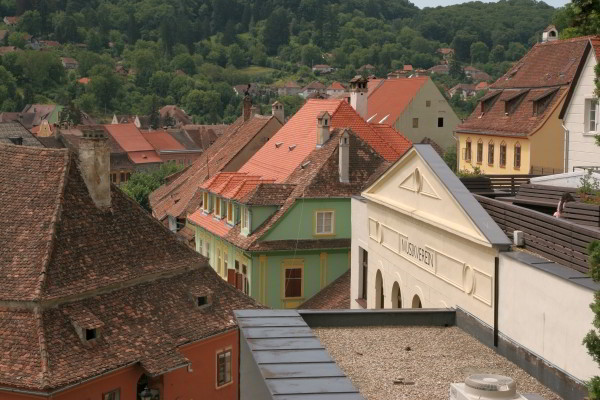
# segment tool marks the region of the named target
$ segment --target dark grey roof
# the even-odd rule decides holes
[[[244,389],[241,394],[241,400],[253,398],[285,400],[289,399],[326,400],[340,399],[349,400],[364,400],[364,398],[333,360],[298,312],[291,310],[242,310],[234,312],[241,332],[240,375],[243,381],[245,377],[249,382],[239,383]]]
[[[506,247],[510,246],[511,242],[505,234],[453,172],[446,164],[437,152],[428,144],[414,144],[413,146],[417,152],[428,165],[446,187],[452,195],[491,244],[495,246]]]
[[[0,143],[7,144],[17,144],[10,140],[10,138],[18,137],[22,138],[22,145],[26,146],[37,147],[44,147],[36,137],[34,136],[18,122],[0,122]]]

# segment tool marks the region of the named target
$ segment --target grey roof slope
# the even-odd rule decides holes
[[[430,144],[414,144],[413,146],[420,156],[437,176],[487,239],[493,246],[509,247],[512,243],[501,229],[447,165]]]
[[[240,374],[241,378],[240,385],[248,390],[257,390],[260,386],[260,397],[242,397],[280,400],[295,399],[331,400],[335,399],[354,400],[364,400],[364,398],[354,386],[350,380],[331,358],[327,351],[297,311],[291,310],[240,310],[234,311],[241,333],[241,351]],[[244,377],[253,381],[247,386],[243,384]],[[249,355],[244,354],[245,348],[249,348]],[[244,357],[250,358],[250,354],[253,360],[249,362]],[[263,380],[262,385],[256,378]]]
[[[37,147],[44,147],[37,138],[28,131],[24,126],[17,122],[0,122],[0,143],[7,144],[15,144],[8,138],[17,137],[22,137],[22,145],[26,146]]]

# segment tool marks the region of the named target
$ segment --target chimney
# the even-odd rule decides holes
[[[338,152],[339,150],[339,179],[341,183],[350,183],[349,174],[349,158],[350,152],[349,133],[345,130],[340,137]]]
[[[243,100],[243,117],[244,121],[248,121],[251,117],[252,100],[249,94],[246,94]]]
[[[259,114],[260,109],[259,108],[259,107],[254,105],[251,107],[251,111],[250,114],[252,118],[255,115]]]
[[[272,115],[276,118],[278,119],[281,124],[284,124],[284,108],[283,104],[278,101],[275,101],[272,105]]]
[[[350,104],[354,109],[363,119],[367,119],[367,106],[368,88],[367,86],[368,80],[360,75],[356,75],[350,82]]]
[[[550,25],[543,31],[542,36],[542,43],[558,40],[558,31],[554,25]]]
[[[111,203],[110,168],[110,148],[107,135],[103,127],[91,127],[83,131],[83,136],[80,142],[79,151],[79,166],[90,195],[96,206],[100,208],[109,208]]]
[[[317,147],[320,147],[326,143],[330,136],[330,127],[331,115],[326,111],[322,111],[324,112],[319,113],[317,117]]]

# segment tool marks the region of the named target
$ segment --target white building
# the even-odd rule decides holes
[[[560,116],[563,120],[563,126],[565,130],[565,171],[572,171],[577,167],[586,167],[593,166],[600,167],[600,146],[596,145],[595,135],[600,134],[600,126],[599,121],[600,117],[599,102],[594,92],[596,87],[594,82],[595,76],[594,70],[600,56],[600,38],[590,39],[586,53],[584,64],[578,75],[576,75],[574,89],[567,99],[567,107],[563,109]]]
[[[587,275],[531,253],[511,249],[511,242],[497,224],[430,146],[417,144],[358,197],[352,198],[351,308],[456,308],[475,318],[483,332],[501,342],[500,353],[510,347],[527,353],[534,365],[546,365],[558,376],[583,387],[583,382],[600,371],[581,343],[584,336],[591,329],[594,316],[588,305],[593,302],[595,291],[600,289]]]

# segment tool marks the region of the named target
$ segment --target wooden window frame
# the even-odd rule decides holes
[[[470,162],[471,162],[472,158],[472,142],[470,138],[467,138],[466,142],[465,143],[465,149],[464,160]]]
[[[514,169],[520,169],[521,165],[521,156],[522,158],[521,146],[519,142],[516,142],[514,146]],[[518,154],[518,158],[517,156]]]
[[[488,144],[488,165],[492,166],[494,165],[495,157],[495,145],[493,141],[489,141]]]
[[[483,142],[480,138],[477,143],[476,158],[476,163],[478,164],[482,164],[483,158]]]
[[[221,219],[221,200],[219,197],[215,196],[215,217],[218,217],[216,218]]]
[[[507,150],[507,146],[505,142],[503,140],[500,145],[499,164],[500,168],[506,168]]]
[[[418,129],[419,127],[419,118],[413,118],[412,121],[412,125],[413,129]]]
[[[228,347],[226,348],[217,350],[215,356],[215,372],[216,370],[215,380],[216,388],[221,389],[230,385],[234,382],[233,377],[233,354],[232,347]],[[223,362],[225,363],[224,370],[224,378],[222,382],[220,379],[220,366],[219,364],[221,356],[223,356]],[[229,354],[229,371],[227,371],[227,354]],[[227,378],[227,372],[229,372],[229,376]]]
[[[321,237],[330,236],[336,236],[335,224],[336,220],[335,219],[335,210],[331,209],[318,209],[320,210],[315,210],[313,224],[314,222],[313,231],[313,235]],[[317,229],[318,229],[318,222],[319,214],[324,214],[327,213],[331,213],[331,232],[323,232],[319,233]],[[323,222],[323,228],[324,226],[324,220]]]
[[[113,399],[116,400],[120,400],[121,398],[120,396],[121,392],[120,388],[118,388],[116,389],[110,390],[106,392],[103,392],[102,396],[102,400],[110,400],[112,399],[106,397],[110,395],[116,393],[117,395],[118,396]]]
[[[304,259],[297,258],[293,259],[285,259],[282,261],[281,274],[281,299],[286,300],[299,300],[304,299],[304,285],[305,281],[304,266]],[[286,284],[286,271],[292,269],[301,269],[301,295],[298,297],[286,297],[286,290],[285,292]]]
[[[208,213],[209,211],[209,196],[208,192],[204,192],[203,195],[203,209],[205,213]]]
[[[228,223],[233,224],[233,204],[231,201],[227,201],[229,202],[226,202],[227,208],[227,221]]]

